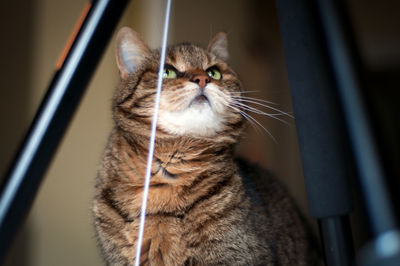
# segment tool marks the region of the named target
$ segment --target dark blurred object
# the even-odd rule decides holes
[[[310,205],[311,214],[320,221],[323,242],[325,249],[327,265],[351,265],[354,259],[351,252],[351,246],[347,240],[351,238],[347,227],[329,225],[340,224],[340,214],[346,215],[349,211],[348,207],[350,186],[346,182],[349,178],[346,164],[345,133],[342,129],[341,114],[344,119],[359,177],[359,181],[368,213],[372,231],[377,240],[369,246],[379,246],[383,250],[371,248],[363,254],[360,261],[364,263],[364,256],[377,257],[375,266],[390,261],[396,261],[400,265],[399,257],[400,247],[392,244],[400,241],[397,231],[398,226],[386,184],[385,172],[371,121],[369,120],[370,113],[365,106],[364,85],[360,74],[364,74],[356,51],[343,2],[325,1],[301,1],[277,0],[278,11],[289,76],[304,171]],[[383,236],[389,234],[393,241],[387,245],[379,245]],[[336,230],[325,230],[329,227]]]

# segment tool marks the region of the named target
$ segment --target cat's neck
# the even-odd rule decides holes
[[[190,161],[207,162],[218,159],[222,160],[225,158],[230,160],[233,156],[233,152],[236,141],[230,138],[225,138],[221,136],[214,138],[203,138],[181,137],[162,135],[156,137],[154,152],[154,159],[163,162],[170,161],[171,156],[176,156],[178,153],[183,160]],[[137,154],[140,156],[147,157],[150,140],[148,136],[135,135],[135,136],[123,132],[119,132],[120,136],[126,141],[128,145],[126,148],[134,150],[141,150]]]

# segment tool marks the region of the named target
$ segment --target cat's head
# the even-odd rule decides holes
[[[229,135],[233,138],[237,138],[243,127],[244,120],[238,109],[232,105],[234,98],[241,94],[241,85],[236,74],[226,63],[228,57],[227,44],[227,37],[225,33],[218,33],[210,42],[206,50],[190,43],[179,44],[168,48],[163,73],[163,82],[159,110],[157,129],[161,133],[179,137],[183,136],[199,138],[211,138],[222,135]],[[156,93],[160,54],[159,50],[152,51],[135,31],[125,27],[119,31],[117,38],[116,57],[122,80],[114,98],[114,115],[117,125],[129,132],[136,134],[147,134],[152,120]]]

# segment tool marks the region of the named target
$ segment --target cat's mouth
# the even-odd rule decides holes
[[[208,97],[203,93],[202,93],[198,95],[190,102],[189,107],[192,107],[193,106],[206,104],[210,105],[210,102]]]

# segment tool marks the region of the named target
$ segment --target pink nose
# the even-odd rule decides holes
[[[209,76],[208,76],[204,74],[202,75],[196,75],[190,79],[190,81],[196,83],[202,88],[204,88],[207,84],[208,82],[209,84],[210,80]]]

